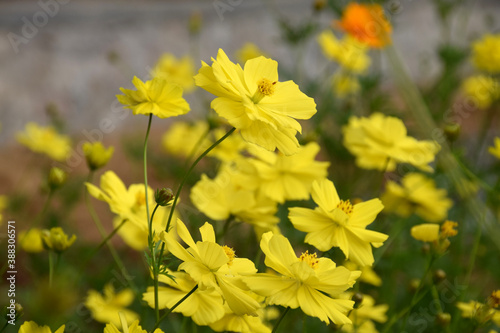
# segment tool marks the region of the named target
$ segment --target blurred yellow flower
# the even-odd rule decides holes
[[[359,81],[355,76],[341,72],[334,75],[332,81],[334,93],[335,93],[337,97],[341,98],[358,93],[361,88]]]
[[[18,333],[52,333],[51,329],[47,326],[40,326],[33,321],[25,321],[20,327]],[[59,329],[58,329],[53,333],[63,333],[66,325],[62,325]]]
[[[241,289],[241,275],[248,275],[256,272],[255,266],[250,260],[242,258],[236,258],[233,250],[226,246],[222,246],[216,243],[214,229],[207,221],[199,230],[203,240],[195,243],[188,230],[182,221],[177,219],[177,232],[180,237],[188,247],[186,250],[171,234],[162,232],[161,237],[165,243],[167,248],[175,257],[179,258],[182,262],[179,266],[179,270],[183,270],[189,274],[198,285],[200,290],[214,290],[221,294],[233,312],[240,315],[245,314],[256,315],[256,310],[260,308],[260,304]]]
[[[66,251],[76,240],[76,235],[73,235],[70,237],[65,233],[61,227],[54,227],[49,230],[45,229],[41,231],[41,236],[44,247],[59,253]]]
[[[254,58],[246,62],[244,68],[231,62],[223,50],[219,49],[218,55],[211,66],[204,63],[195,78],[196,84],[211,93],[219,97],[212,101],[211,106],[221,117],[227,119],[230,124],[239,130],[245,140],[263,147],[268,150],[273,151],[277,148],[287,156],[298,152],[299,144],[295,136],[297,132],[301,132],[302,128],[296,119],[308,119],[316,113],[316,105],[313,99],[301,92],[296,84],[291,81],[279,82],[278,77],[277,62],[263,57]]]
[[[16,138],[18,142],[24,145],[33,151],[38,153],[42,153],[47,155],[53,159],[61,162],[66,160],[71,155],[71,142],[68,136],[57,133],[55,129],[51,126],[43,127],[33,122],[26,124],[25,130],[16,134]]]
[[[500,98],[500,86],[498,81],[493,78],[489,76],[483,75],[477,75],[466,78],[462,84],[462,90],[465,95],[474,103],[477,108],[482,109],[486,109],[491,106],[491,104]]]
[[[383,304],[375,305],[375,300],[370,295],[363,294],[363,299],[356,309],[350,312],[349,317],[353,323],[341,326],[341,332],[377,333],[378,333],[375,327],[374,321],[380,323],[385,323],[387,319],[386,313],[389,307],[387,304]],[[353,294],[349,292],[341,295],[347,299],[351,299]]]
[[[142,329],[142,328],[139,324],[139,320],[135,320],[132,324],[128,324],[126,319],[124,313],[120,312],[117,316],[119,316],[123,333],[148,333],[148,331]],[[118,327],[113,323],[108,323],[105,328],[104,327],[103,333],[122,333]],[[164,333],[161,329],[157,328],[151,333]]]
[[[240,315],[233,313],[227,304],[224,304],[225,314],[222,318],[217,321],[210,324],[209,325],[211,329],[217,332],[230,332],[253,333],[257,332],[262,333],[270,333],[271,329],[263,322],[265,314],[266,309],[260,309],[258,312],[258,316]]]
[[[411,228],[411,235],[414,239],[425,242],[431,242],[438,241],[439,239],[439,232],[440,228],[439,224],[430,223],[426,223],[424,224],[416,225]]]
[[[256,58],[260,56],[264,56],[264,57],[268,58],[268,55],[266,54],[261,50],[254,43],[248,42],[247,41],[240,49],[236,51],[236,58],[239,63],[245,64],[248,60]]]
[[[403,217],[407,217],[414,213],[418,215],[427,221],[435,223],[446,219],[448,210],[452,207],[453,203],[447,196],[447,190],[436,188],[435,182],[422,174],[416,173],[408,173],[402,179],[400,185],[393,181],[387,181],[385,191],[381,198],[387,212],[393,212]]]
[[[173,155],[186,158],[193,154],[193,156],[197,156],[207,149],[211,144],[207,134],[209,129],[208,123],[204,121],[198,121],[192,124],[180,121],[172,124],[170,128],[164,133],[161,140],[162,146],[165,150],[167,152]]]
[[[42,233],[41,229],[37,228],[32,228],[28,230],[24,230],[20,232],[18,237],[21,248],[25,251],[31,253],[38,253],[44,250],[42,239]]]
[[[341,20],[336,25],[350,35],[373,48],[381,48],[391,43],[391,35],[392,29],[391,25],[384,15],[384,11],[382,6],[378,4],[360,4],[352,2],[345,7]]]
[[[488,147],[488,152],[492,155],[499,159],[500,159],[500,137],[495,137],[494,142],[494,146],[492,146]]]
[[[66,182],[68,175],[65,171],[57,167],[53,167],[49,170],[48,179],[48,184],[49,188],[53,190],[58,188],[62,186]]]
[[[87,164],[92,171],[100,168],[106,165],[112,156],[114,151],[114,147],[105,148],[101,142],[97,141],[98,142],[85,142],[82,146],[85,158],[86,158]]]
[[[318,37],[318,43],[319,43],[323,53],[329,59],[338,63],[347,71],[355,73],[365,73],[369,66],[370,66],[371,60],[367,53],[368,49],[366,45],[349,36],[345,36],[342,40],[338,40],[331,30],[324,30]]]
[[[353,286],[361,272],[352,272],[341,266],[337,267],[335,263],[328,258],[317,258],[316,254],[302,253],[301,257],[297,257],[287,238],[281,235],[273,235],[271,231],[263,235],[260,245],[262,250],[266,256],[265,264],[280,274],[261,273],[245,277],[244,281],[250,289],[258,294],[266,297],[266,303],[271,305],[275,304],[294,309],[300,307],[305,314],[318,318],[328,324],[332,321],[336,324],[347,324],[352,322],[345,314],[352,309],[354,302],[349,300],[337,299],[338,295]]]
[[[470,301],[468,302],[457,302],[456,306],[461,310],[462,317],[475,319],[479,323],[483,324],[491,320],[497,325],[500,325],[500,311],[493,308],[487,304],[483,304],[479,302],[475,301]]]
[[[214,290],[202,290],[198,289],[172,311],[183,314],[183,316],[191,317],[196,324],[204,326],[215,322],[223,317],[225,312],[223,304],[223,299],[221,295]],[[169,274],[175,277],[175,281],[164,275],[159,275],[159,281],[167,285],[158,287],[159,309],[172,308],[176,303],[190,292],[197,284],[186,272],[176,272],[168,271]],[[154,291],[154,287],[148,287],[146,292],[143,295],[143,300],[146,301],[151,308],[155,308]]]
[[[126,288],[116,293],[112,284],[108,283],[104,288],[104,294],[103,295],[94,290],[89,290],[84,304],[90,311],[92,318],[97,321],[103,323],[109,323],[121,329],[121,322],[118,314],[122,312],[126,319],[126,320],[129,325],[139,318],[138,314],[126,308],[128,306],[134,301],[134,294],[132,290],[128,288]]]
[[[318,206],[314,209],[295,207],[289,208],[289,218],[296,229],[307,233],[305,242],[314,246],[321,251],[327,251],[334,247],[339,247],[347,258],[360,266],[372,265],[374,261],[371,246],[378,247],[382,246],[388,235],[365,228],[373,222],[377,215],[384,207],[378,198],[352,205],[349,200],[340,200],[334,185],[329,179],[319,181],[315,181],[312,186],[312,198]]]
[[[472,61],[476,68],[480,70],[485,71],[491,74],[500,74],[500,34],[486,34],[479,40],[475,41],[472,45]]]
[[[173,54],[166,53],[161,56],[156,65],[151,72],[152,77],[157,77],[178,85],[182,88],[184,92],[188,93],[192,91],[196,88],[195,86],[193,77],[195,73],[194,63],[191,57],[186,55],[178,60]]]
[[[380,113],[374,113],[369,118],[363,117],[359,118],[354,116],[350,118],[348,124],[342,128],[344,136],[344,145],[356,158],[356,164],[360,167],[366,169],[375,169],[383,171],[394,171],[398,163],[408,163],[424,171],[432,171],[432,169],[428,164],[432,162],[440,147],[435,141],[419,141],[407,135],[406,127],[400,119],[394,117],[386,116]]]
[[[134,77],[132,81],[137,90],[133,90],[122,88],[120,89],[124,95],[116,95],[119,102],[127,108],[131,109],[134,115],[140,114],[147,115],[152,114],[160,118],[166,118],[186,114],[190,109],[189,105],[182,96],[183,91],[181,87],[175,84],[158,77],[144,83],[139,78]]]

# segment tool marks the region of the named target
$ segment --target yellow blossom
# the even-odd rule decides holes
[[[119,316],[120,321],[123,332],[124,333],[148,333],[148,331],[142,329],[142,328],[139,324],[139,320],[135,320],[134,322],[129,325],[125,315],[123,312],[119,312],[117,316]],[[113,323],[108,323],[104,329],[103,333],[122,333],[117,326]],[[159,329],[155,329],[153,333],[164,333],[161,329],[157,328]]]
[[[139,318],[138,314],[126,308],[128,306],[133,302],[134,298],[133,292],[130,288],[122,289],[116,294],[111,282],[104,287],[104,293],[103,295],[94,290],[89,290],[85,301],[85,305],[90,311],[92,318],[101,323],[110,323],[117,327],[121,328],[121,322],[118,315],[121,312],[125,316],[126,320],[129,325]]]
[[[296,153],[299,147],[299,143],[295,136],[297,132],[301,132],[302,128],[296,119],[308,119],[316,113],[316,105],[313,99],[301,92],[296,84],[291,81],[279,82],[278,77],[277,62],[261,56],[247,61],[243,69],[240,65],[232,63],[221,48],[211,67],[204,62],[195,79],[196,84],[211,93],[219,97],[212,101],[211,106],[221,117],[227,119],[230,124],[239,130],[245,140],[263,147],[268,150],[273,151],[277,148],[285,154],[290,155]]]
[[[457,302],[456,306],[461,310],[462,317],[475,319],[478,322],[482,324],[492,320],[495,324],[500,326],[500,311],[493,308],[487,304],[483,304],[479,302],[475,301],[469,301],[468,303],[462,302]]]
[[[343,127],[344,141],[344,145],[356,158],[356,163],[359,167],[367,169],[375,169],[383,171],[393,171],[398,163],[408,163],[424,171],[432,171],[432,169],[428,164],[432,162],[440,148],[436,142],[432,141],[419,141],[407,135],[406,127],[400,119],[394,117],[386,116],[380,113],[374,113],[368,118],[364,117],[360,118],[354,116],[350,118],[348,124]]]
[[[373,222],[377,215],[384,207],[378,198],[352,205],[349,200],[340,200],[334,185],[330,180],[326,179],[321,181],[315,181],[312,186],[312,198],[318,206],[314,209],[295,207],[289,208],[289,218],[296,229],[307,233],[305,242],[311,244],[321,251],[327,251],[334,247],[339,247],[346,257],[360,266],[372,265],[374,261],[371,246],[378,247],[382,246],[388,235],[371,230],[365,228]]]
[[[238,62],[244,64],[248,60],[256,58],[260,56],[269,57],[253,43],[247,42],[240,49],[236,51],[236,57]]]
[[[187,56],[177,59],[173,54],[165,53],[160,58],[151,73],[152,77],[157,77],[178,85],[187,93],[192,92],[195,88],[193,77],[195,73],[194,64],[191,57]]]
[[[52,333],[52,330],[47,326],[40,326],[33,321],[25,321],[20,327],[18,333]],[[63,333],[65,329],[65,325],[63,325],[58,329],[53,333]]]
[[[476,68],[480,70],[485,71],[491,74],[500,74],[500,34],[486,34],[479,40],[475,41],[472,45],[472,61]]]
[[[411,235],[414,239],[425,242],[431,242],[438,241],[439,239],[439,233],[440,227],[438,224],[430,223],[424,223],[426,224],[422,224],[415,226],[414,225],[411,229]]]
[[[192,124],[180,121],[172,124],[168,131],[164,133],[161,140],[163,148],[170,154],[182,157],[189,157],[190,155],[197,156],[211,145],[210,141],[207,134],[209,129],[208,123],[204,121],[198,121]]]
[[[18,132],[16,136],[17,141],[24,145],[35,152],[45,154],[57,161],[64,161],[71,155],[71,142],[68,136],[59,134],[52,126],[43,127],[33,122],[26,124],[24,132]]]
[[[139,78],[134,77],[132,81],[137,90],[133,90],[122,88],[120,89],[124,95],[116,95],[118,101],[126,107],[132,110],[134,115],[140,114],[147,115],[152,114],[160,118],[166,118],[186,114],[190,109],[189,105],[182,96],[182,88],[176,84],[167,81],[159,77],[155,77],[151,80],[144,83]]]
[[[214,290],[220,294],[235,314],[243,314],[256,315],[256,310],[261,307],[252,297],[246,294],[242,288],[241,276],[251,274],[256,272],[255,266],[250,260],[242,258],[234,258],[234,252],[227,247],[223,247],[215,242],[215,235],[213,227],[207,221],[199,230],[203,240],[195,243],[188,230],[182,221],[177,219],[177,232],[179,236],[186,244],[189,248],[185,248],[169,233],[162,232],[161,239],[165,242],[167,249],[176,257],[183,261],[179,266],[179,270],[183,270],[187,273],[195,280],[198,285],[200,290]]]
[[[375,300],[371,296],[364,294],[361,303],[348,315],[352,322],[352,324],[346,324],[341,327],[341,332],[349,332],[372,333],[378,333],[375,327],[374,321],[380,323],[385,323],[387,319],[386,313],[389,307],[387,304],[383,304],[375,305]],[[347,299],[351,299],[353,293],[346,293],[341,296]]]
[[[101,142],[85,142],[82,147],[88,165],[91,170],[96,170],[106,165],[112,156],[114,151],[114,147],[105,148]]]
[[[370,65],[371,61],[367,53],[367,46],[364,44],[351,37],[347,36],[340,40],[329,30],[324,30],[318,37],[318,42],[320,45],[324,55],[328,58],[338,63],[347,71],[355,73],[364,73]]]
[[[335,94],[340,98],[343,98],[347,96],[355,94],[359,92],[361,88],[359,81],[355,76],[350,75],[340,72],[342,73],[335,74],[332,81]]]
[[[19,242],[22,249],[27,252],[32,253],[38,253],[44,250],[42,239],[42,233],[41,229],[37,228],[32,228],[28,230],[24,230],[19,233]]]
[[[453,203],[447,196],[447,190],[436,188],[435,182],[422,174],[416,173],[408,173],[402,179],[400,185],[393,181],[387,181],[385,192],[381,198],[387,212],[393,212],[403,217],[407,217],[414,213],[418,215],[428,222],[438,222],[443,220],[447,217],[447,213]]]
[[[67,234],[63,230],[63,229],[59,227],[55,227],[48,230],[41,230],[41,236],[44,247],[52,250],[59,253],[63,252],[69,248],[76,240],[76,235],[72,235],[69,239]]]
[[[495,137],[494,142],[494,146],[492,146],[488,147],[488,152],[497,158],[500,159],[500,137]]]
[[[472,76],[464,80],[462,84],[462,90],[465,95],[474,103],[477,108],[482,109],[486,109],[491,106],[491,104],[500,98],[500,89],[499,82],[493,78],[489,76],[483,75],[475,75],[477,76]]]
[[[327,258],[317,258],[314,254],[304,253],[298,258],[287,238],[281,235],[273,235],[271,231],[263,235],[260,245],[262,250],[266,256],[265,264],[276,271],[279,275],[268,273],[260,273],[243,279],[250,289],[258,294],[266,297],[266,303],[284,306],[294,309],[300,307],[305,314],[318,318],[328,324],[332,321],[336,324],[347,324],[352,322],[345,315],[352,309],[354,302],[349,300],[337,299],[338,295],[353,285],[361,272],[352,272],[342,266],[338,267],[333,261]]]

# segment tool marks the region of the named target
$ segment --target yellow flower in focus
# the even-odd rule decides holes
[[[360,272],[352,272],[341,266],[337,267],[333,261],[327,258],[317,258],[315,254],[304,253],[298,258],[295,253],[287,238],[281,235],[273,235],[270,231],[263,235],[260,245],[262,250],[266,256],[265,264],[280,274],[261,273],[246,277],[244,281],[253,292],[266,297],[266,303],[284,306],[294,309],[300,307],[305,314],[318,318],[328,324],[332,321],[336,324],[347,324],[352,322],[346,316],[348,311],[352,310],[354,302],[349,300],[337,299],[338,295],[354,285],[355,281],[359,276]]]
[[[370,58],[367,53],[368,49],[366,45],[349,36],[344,37],[342,40],[338,40],[336,36],[329,30],[324,30],[318,37],[318,43],[319,43],[323,53],[329,59],[338,63],[347,71],[360,74],[366,72],[371,62]]]
[[[314,142],[309,143],[300,147],[296,155],[288,156],[278,153],[269,152],[258,147],[250,147],[249,151],[255,158],[249,160],[251,164],[255,167],[259,181],[260,193],[277,202],[282,203],[288,200],[308,200],[310,191],[313,182],[327,177],[327,170],[330,164],[329,162],[316,161],[315,158],[321,149],[318,144]]]
[[[476,41],[472,44],[472,61],[476,68],[480,70],[485,71],[491,74],[500,74],[500,34],[492,35],[494,34],[486,34],[480,40]]]
[[[16,134],[17,141],[35,152],[45,154],[57,161],[64,161],[71,155],[71,142],[68,136],[59,134],[52,126],[43,127],[33,122],[26,124],[25,130]]]
[[[66,251],[76,240],[76,235],[72,235],[69,239],[67,234],[65,234],[62,228],[58,227],[50,228],[50,231],[45,229],[41,231],[41,236],[44,247],[59,253]]]
[[[102,143],[98,141],[99,142],[85,142],[82,146],[85,158],[86,158],[87,164],[92,171],[100,168],[106,165],[112,156],[114,151],[114,147],[105,148]]]
[[[42,239],[42,233],[41,229],[37,228],[33,228],[28,230],[29,231],[24,230],[20,232],[18,237],[21,248],[25,251],[31,253],[38,253],[44,250]]]
[[[360,304],[348,315],[352,322],[352,324],[346,324],[341,327],[341,332],[349,332],[372,333],[378,333],[375,327],[374,321],[380,323],[385,323],[387,319],[386,313],[389,307],[389,306],[385,304],[375,305],[375,301],[370,295],[363,294],[363,298]],[[352,293],[346,293],[341,295],[347,299],[352,299]]]
[[[495,137],[494,142],[494,146],[492,146],[488,147],[488,152],[492,155],[499,159],[500,159],[500,137]]]
[[[166,118],[186,114],[190,109],[189,105],[182,96],[182,88],[176,84],[167,81],[161,78],[156,77],[151,80],[144,83],[139,78],[134,77],[132,81],[137,90],[133,90],[122,88],[120,89],[124,95],[117,95],[117,100],[127,108],[131,109],[134,115],[140,114],[147,115],[152,114],[160,118]]]
[[[361,89],[359,81],[356,77],[345,73],[338,73],[333,76],[332,82],[334,92],[337,97],[341,98],[358,93]]]
[[[216,243],[214,229],[207,221],[199,230],[203,240],[195,243],[188,230],[182,221],[177,219],[177,232],[180,237],[188,247],[186,250],[171,234],[162,232],[161,237],[165,243],[168,250],[176,257],[183,261],[179,266],[178,270],[183,270],[189,274],[198,285],[201,291],[208,290],[215,290],[221,295],[235,314],[241,315],[245,314],[256,315],[256,310],[260,308],[260,304],[242,289],[241,275],[245,275],[252,274],[256,272],[255,266],[250,260],[242,258],[236,258],[233,250],[226,246],[222,246]]]
[[[20,327],[18,333],[52,333],[51,329],[47,326],[40,326],[33,321],[25,321]],[[63,333],[65,329],[65,325],[63,325],[58,329],[53,333]]]
[[[181,312],[183,316],[191,317],[194,322],[198,325],[204,326],[215,322],[223,317],[225,313],[222,296],[214,290],[202,290],[198,289],[172,311],[180,314]],[[168,286],[159,286],[158,290],[159,306],[160,309],[171,308],[181,299],[185,296],[196,286],[196,282],[186,272],[174,272],[168,271],[169,274],[175,277],[175,281],[164,275],[159,275],[159,281]],[[154,294],[154,287],[148,287],[147,291],[143,295],[143,300],[147,302],[150,307],[154,309],[155,305]]]
[[[398,163],[408,163],[424,171],[432,171],[432,169],[428,164],[432,162],[440,148],[436,142],[432,141],[418,141],[412,137],[407,136],[407,131],[405,126],[401,120],[397,118],[384,115],[380,113],[374,113],[369,118],[363,117],[359,118],[354,116],[350,118],[348,124],[342,128],[344,136],[344,145],[356,158],[356,166],[366,169],[375,169],[383,171],[394,171]]]
[[[306,208],[296,207],[289,208],[289,218],[296,229],[307,233],[305,242],[314,246],[321,251],[327,251],[334,247],[340,247],[346,258],[361,266],[372,265],[374,261],[371,246],[378,247],[382,246],[388,235],[365,228],[373,222],[377,215],[384,207],[378,198],[352,205],[349,200],[340,200],[334,185],[331,181],[326,179],[312,183],[312,198],[318,206],[314,210]]]
[[[134,299],[134,295],[132,289],[126,288],[116,293],[111,282],[104,287],[104,293],[103,295],[94,290],[89,290],[84,304],[90,311],[92,318],[97,321],[103,323],[110,323],[117,327],[121,328],[121,322],[118,314],[123,313],[129,326],[134,321],[139,319],[138,313],[125,308],[132,303]]]
[[[195,75],[194,63],[191,57],[187,56],[178,59],[172,54],[166,53],[161,56],[151,73],[152,77],[157,77],[178,85],[187,93],[194,91],[195,87],[193,76]]]
[[[486,109],[491,106],[493,102],[494,102],[500,98],[500,89],[499,82],[493,78],[488,76],[482,75],[476,75],[465,79],[462,85],[462,90],[465,95],[466,96],[471,99],[475,106],[480,109]]]
[[[236,57],[238,62],[244,64],[248,60],[256,58],[260,56],[263,56],[267,58],[268,56],[253,43],[247,42],[240,49],[236,51]]]
[[[139,324],[139,320],[135,320],[132,324],[129,325],[125,316],[124,313],[121,312],[118,314],[123,332],[124,333],[148,333],[148,331],[142,329],[142,328]],[[122,333],[117,326],[116,327],[114,323],[108,323],[105,328],[104,327],[103,333]],[[152,332],[153,333],[165,333],[160,329],[159,328]]]
[[[341,20],[337,24],[340,28],[350,35],[373,48],[381,48],[391,43],[391,39],[390,35],[392,31],[391,25],[385,17],[383,8],[378,4],[360,4],[352,2],[345,7]]]
[[[211,106],[221,117],[227,119],[230,124],[239,130],[243,138],[247,141],[258,145],[268,150],[273,151],[277,148],[286,155],[295,154],[300,146],[295,136],[297,132],[301,132],[302,128],[296,119],[308,119],[316,113],[316,105],[313,99],[301,92],[296,84],[291,81],[278,82],[278,62],[262,57],[247,60],[243,69],[240,65],[232,63],[221,48],[211,67],[204,62],[195,79],[196,84],[211,93],[219,97],[212,101]]]
[[[387,181],[385,191],[381,198],[387,212],[393,212],[403,217],[407,217],[414,213],[418,215],[427,221],[435,223],[444,220],[447,216],[448,210],[452,207],[453,203],[447,196],[447,190],[436,188],[435,182],[431,179],[419,173],[408,173],[402,179],[400,185],[392,181]]]

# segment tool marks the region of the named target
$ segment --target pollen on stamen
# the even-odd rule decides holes
[[[340,200],[339,205],[338,203],[337,208],[339,208],[349,216],[351,216],[353,212],[353,206],[350,202],[350,200]]]
[[[258,83],[258,89],[261,94],[267,96],[272,96],[275,90],[275,86],[277,82],[271,82],[270,80],[266,78],[262,78]]]
[[[226,264],[229,266],[231,266],[235,257],[235,253],[233,249],[232,248],[225,245],[222,247],[226,255],[229,259],[228,263]]]
[[[316,253],[310,254],[306,249],[306,252],[303,252],[299,258],[300,261],[305,262],[312,268],[315,269],[319,263],[319,261]]]

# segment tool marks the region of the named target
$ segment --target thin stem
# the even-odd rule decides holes
[[[158,319],[154,327],[151,332],[152,332],[158,328],[162,320],[164,319],[174,310],[191,295],[198,289],[198,285],[197,285],[182,298],[171,308]]]
[[[272,333],[278,332],[277,331],[277,330],[280,324],[288,312],[289,312],[290,308],[291,307],[287,307],[278,320],[275,325],[272,331]]]
[[[54,264],[53,255],[53,251],[49,251],[49,287],[52,288],[53,275],[54,271]]]
[[[114,230],[103,239],[99,245],[95,248],[87,260],[90,260],[103,246],[109,242],[109,241],[119,230],[128,220],[124,219]]]
[[[149,205],[148,194],[148,190],[147,169],[147,146],[152,120],[152,114],[149,115],[148,125],[144,142],[143,155],[144,180],[145,190],[146,214],[146,221],[148,222],[149,232],[150,237],[152,234],[152,227],[150,223]]]

